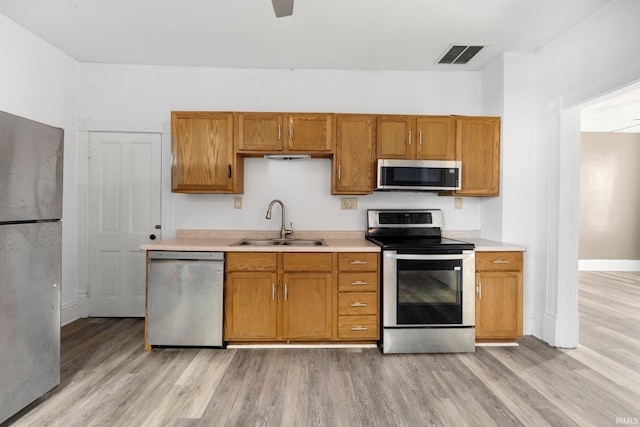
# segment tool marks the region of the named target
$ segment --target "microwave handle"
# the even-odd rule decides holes
[[[449,254],[445,255],[425,254],[404,254],[388,253],[384,253],[384,257],[389,259],[402,260],[449,260],[472,259],[475,257],[475,253],[467,254]]]

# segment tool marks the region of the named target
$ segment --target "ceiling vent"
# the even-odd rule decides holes
[[[437,63],[442,64],[465,64],[469,62],[477,53],[486,46],[480,45],[452,45],[444,54]]]

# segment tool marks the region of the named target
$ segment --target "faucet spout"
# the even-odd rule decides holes
[[[267,219],[271,219],[273,205],[277,203],[281,206],[281,222],[280,235],[280,239],[285,239],[287,235],[292,234],[294,230],[290,229],[286,229],[285,224],[285,207],[282,201],[278,199],[273,199],[270,203],[267,210],[265,218]]]

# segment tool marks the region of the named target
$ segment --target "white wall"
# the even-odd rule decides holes
[[[541,324],[535,325],[534,333],[553,345],[571,347],[578,344],[577,282],[578,256],[579,133],[579,113],[582,103],[601,95],[640,80],[640,28],[637,24],[637,18],[640,14],[640,2],[633,0],[613,0],[583,22],[539,50],[537,65],[538,82],[536,95],[535,174],[527,180],[536,180],[533,216],[535,223],[535,257],[532,264],[536,289],[534,311],[542,317]]]
[[[486,115],[497,115],[502,117],[501,130],[501,189],[499,197],[488,199],[481,207],[482,224],[481,228],[483,237],[496,240],[523,245],[527,248],[524,258],[525,262],[524,274],[524,334],[531,334],[541,317],[536,312],[533,302],[543,280],[538,280],[534,274],[535,270],[531,268],[538,253],[536,249],[534,227],[534,196],[537,181],[535,166],[535,130],[536,55],[508,53],[494,61],[482,70],[482,113]]]
[[[63,210],[63,254],[62,303],[63,307],[73,306],[76,300],[77,276],[77,198],[76,183],[75,104],[76,98],[77,64],[74,60],[0,14],[0,110],[58,127],[63,128],[65,132]]]
[[[308,70],[266,70],[81,64],[79,91],[78,114],[84,129],[119,130],[126,128],[169,131],[170,111],[175,110],[234,111],[286,111],[477,115],[480,111],[480,81],[478,72],[419,72]],[[268,203],[275,198],[283,199],[287,208],[287,217],[298,230],[328,229],[339,230],[365,230],[365,209],[391,207],[426,207],[444,209],[446,229],[463,230],[478,230],[481,224],[480,199],[466,198],[461,210],[453,210],[453,200],[428,193],[386,193],[358,197],[358,211],[340,211],[340,197],[330,195],[330,159],[316,159],[286,162],[260,159],[245,159],[245,191],[242,210],[234,210],[232,195],[188,195],[165,193],[165,202],[169,204],[169,223],[165,224],[165,238],[171,236],[179,228],[254,229],[279,229],[278,221],[264,219]],[[165,159],[163,173],[169,174],[169,163]]]

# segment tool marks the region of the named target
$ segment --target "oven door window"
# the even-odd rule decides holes
[[[408,325],[462,324],[462,260],[398,260],[397,267],[397,323]]]

